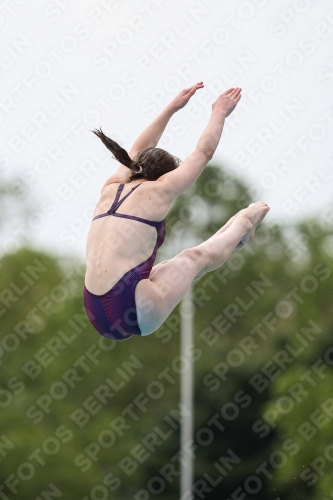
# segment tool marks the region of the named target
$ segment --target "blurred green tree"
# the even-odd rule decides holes
[[[4,256],[0,262],[1,367],[0,406],[2,410],[2,435],[0,445],[2,495],[23,500],[65,497],[72,500],[133,498],[137,500],[158,497],[170,500],[178,497],[179,479],[179,307],[175,309],[163,326],[151,336],[118,343],[99,337],[88,321],[82,303],[84,263],[24,248]],[[330,473],[330,410],[332,363],[331,347],[332,313],[329,300],[332,295],[332,229],[327,221],[313,220],[295,227],[287,238],[279,225],[270,225],[269,217],[259,227],[252,243],[236,251],[222,268],[204,277],[195,284],[193,292],[195,311],[195,499],[229,498],[286,500],[330,498],[333,482]],[[196,184],[174,203],[167,220],[167,239],[159,255],[159,261],[171,257],[183,248],[208,238],[236,212],[254,200],[244,184],[218,167],[208,166]]]

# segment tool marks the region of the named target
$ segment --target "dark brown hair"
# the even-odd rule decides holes
[[[96,129],[92,131],[101,139],[103,143],[112,153],[114,158],[130,169],[133,173],[130,177],[130,181],[137,179],[145,179],[153,181],[157,179],[164,174],[177,168],[180,162],[180,160],[163,149],[150,147],[140,150],[132,160],[126,150],[122,148],[119,144],[105,135],[101,130]]]

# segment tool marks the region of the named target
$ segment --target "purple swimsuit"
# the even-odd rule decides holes
[[[95,329],[102,335],[115,340],[124,340],[129,338],[134,335],[142,335],[138,324],[135,300],[135,289],[137,284],[140,280],[148,278],[155,260],[157,251],[164,242],[166,230],[165,225],[165,219],[161,221],[152,221],[129,215],[114,212],[121,204],[135,189],[141,185],[141,183],[133,187],[129,193],[119,200],[124,184],[120,184],[117,191],[116,197],[111,207],[107,213],[96,216],[93,220],[110,215],[134,220],[155,227],[157,231],[157,240],[152,255],[145,261],[129,271],[107,292],[102,295],[95,295],[90,292],[84,286],[84,302],[88,317]]]

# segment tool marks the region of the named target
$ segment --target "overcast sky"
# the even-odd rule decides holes
[[[243,96],[237,108],[228,119],[214,160],[252,185],[254,199],[263,200],[271,206],[270,216],[280,220],[289,220],[320,212],[332,204],[333,166],[333,49],[333,8],[331,0],[195,0],[126,0],[8,0],[1,3],[0,22],[3,42],[0,51],[1,93],[0,97],[1,155],[1,176],[20,175],[28,186],[31,199],[39,209],[39,217],[29,219],[26,227],[12,226],[12,236],[3,238],[1,250],[6,252],[15,246],[16,234],[33,231],[33,244],[41,247],[84,256],[87,231],[102,185],[117,165],[103,145],[89,130],[102,126],[103,131],[129,149],[136,137],[179,91],[201,80],[206,87],[196,93],[188,106],[173,117],[159,146],[183,158],[192,151],[210,117],[211,105],[221,92],[233,86],[241,86]]]

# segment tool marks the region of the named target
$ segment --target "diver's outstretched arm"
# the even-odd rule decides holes
[[[225,119],[235,108],[241,97],[241,89],[237,87],[228,90],[219,96],[212,106],[212,114],[208,123],[205,129],[201,135],[195,149],[188,157],[183,160],[177,168],[161,176],[158,180],[166,196],[169,200],[173,200],[192,185],[202,173],[207,163],[211,160],[220,140],[224,125]]]
[[[129,156],[133,159],[136,154],[142,149],[150,147],[154,148],[158,143],[169,121],[173,114],[185,106],[191,97],[195,94],[196,90],[203,88],[203,81],[181,91],[166,107],[144,130],[135,141],[129,152]]]

